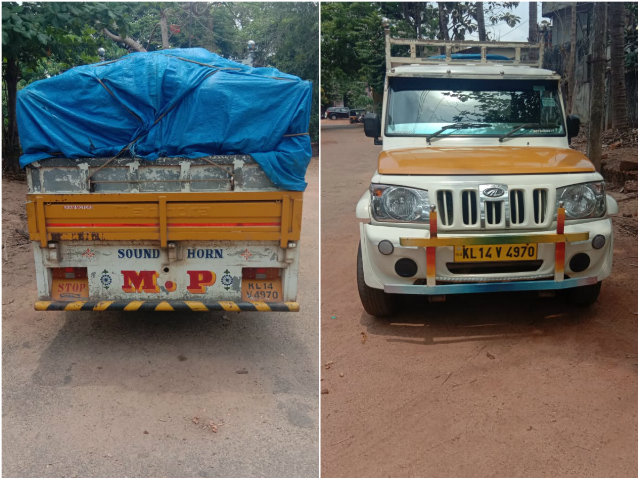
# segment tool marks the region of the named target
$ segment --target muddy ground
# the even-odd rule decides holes
[[[300,313],[151,313],[35,312],[36,289],[32,250],[27,237],[24,209],[26,183],[3,179],[2,199],[3,229],[2,418],[2,475],[13,477],[318,477],[318,159],[314,158],[308,171],[304,203],[299,290]]]
[[[585,310],[571,307],[559,298],[540,298],[531,294],[499,294],[453,297],[443,304],[428,304],[417,298],[405,298],[401,313],[391,322],[372,318],[361,308],[356,285],[356,256],[359,234],[354,205],[368,187],[380,148],[364,137],[361,125],[349,126],[348,122],[322,122],[322,230],[321,377],[322,477],[638,477],[637,337],[638,294],[637,285],[637,192],[610,183],[609,190],[618,200],[621,212],[614,218],[616,239],[612,276],[604,282],[598,303]],[[637,148],[630,148],[625,158],[637,161]]]

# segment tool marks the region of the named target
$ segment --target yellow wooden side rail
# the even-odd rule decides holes
[[[284,249],[290,241],[298,241],[300,237],[302,210],[302,192],[284,191],[265,192],[145,193],[105,194],[28,194],[26,207],[30,239],[39,242],[44,248],[50,241],[113,240],[139,240],[156,241],[164,248],[169,241],[200,240],[277,240]]]

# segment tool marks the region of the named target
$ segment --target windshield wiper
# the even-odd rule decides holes
[[[442,133],[448,130],[455,130],[473,128],[481,128],[490,126],[490,124],[484,123],[455,123],[443,126],[441,129],[430,135],[426,137],[427,144],[431,146],[431,139],[435,137],[442,136]]]
[[[499,137],[499,142],[503,142],[506,138],[514,136],[514,134],[521,130],[526,128],[531,129],[531,128],[546,129],[555,129],[558,125],[551,124],[531,123],[526,123],[517,126],[507,133]]]

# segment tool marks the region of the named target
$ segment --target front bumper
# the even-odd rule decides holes
[[[476,232],[457,235],[438,234],[434,247],[425,247],[434,236],[430,235],[428,226],[424,229],[366,224],[361,223],[361,240],[364,278],[367,286],[391,293],[435,295],[532,290],[557,290],[594,284],[606,278],[611,272],[613,248],[612,225],[609,218],[565,226],[563,232],[571,241],[560,243],[565,254],[561,261],[556,261],[558,231],[507,233],[498,235],[494,233]],[[457,274],[450,271],[447,264],[453,261],[454,246],[438,246],[438,244],[455,243],[480,244],[493,242],[501,243],[517,243],[526,241],[538,243],[538,260],[542,264],[534,271],[514,271],[507,273],[471,273]],[[413,260],[417,266],[417,272],[412,277],[400,277],[395,270],[395,263],[402,258]],[[570,259],[579,253],[588,254],[590,262],[588,268],[580,272],[574,272],[570,266]],[[379,252],[378,245],[381,240],[389,240],[394,246],[393,254],[384,255]],[[592,245],[592,240],[597,235],[604,235],[605,247],[596,250]],[[432,250],[433,258],[429,264],[427,250]],[[576,238],[585,238],[584,240],[572,241]],[[523,240],[525,236],[534,240]]]

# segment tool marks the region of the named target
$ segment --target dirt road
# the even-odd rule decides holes
[[[3,180],[3,399],[2,474],[11,477],[318,477],[318,307],[318,204],[318,158],[313,159],[307,175],[301,248],[300,313],[157,314],[69,312],[34,312],[33,305],[36,295],[32,250],[21,232],[27,231],[24,216],[25,183]]]
[[[452,297],[444,304],[429,304],[411,297],[393,322],[377,320],[364,313],[360,304],[355,281],[358,225],[355,215],[355,204],[367,187],[380,149],[362,134],[362,126],[334,123],[322,132],[322,347],[321,387],[327,392],[321,396],[321,476],[386,477],[637,477],[637,390],[637,238],[626,228],[617,228],[613,276],[604,282],[599,301],[587,311],[569,307],[559,299],[519,294]],[[620,204],[636,218],[624,217],[624,225],[635,219],[637,236],[637,200]],[[621,226],[623,218],[615,219],[616,227]]]

